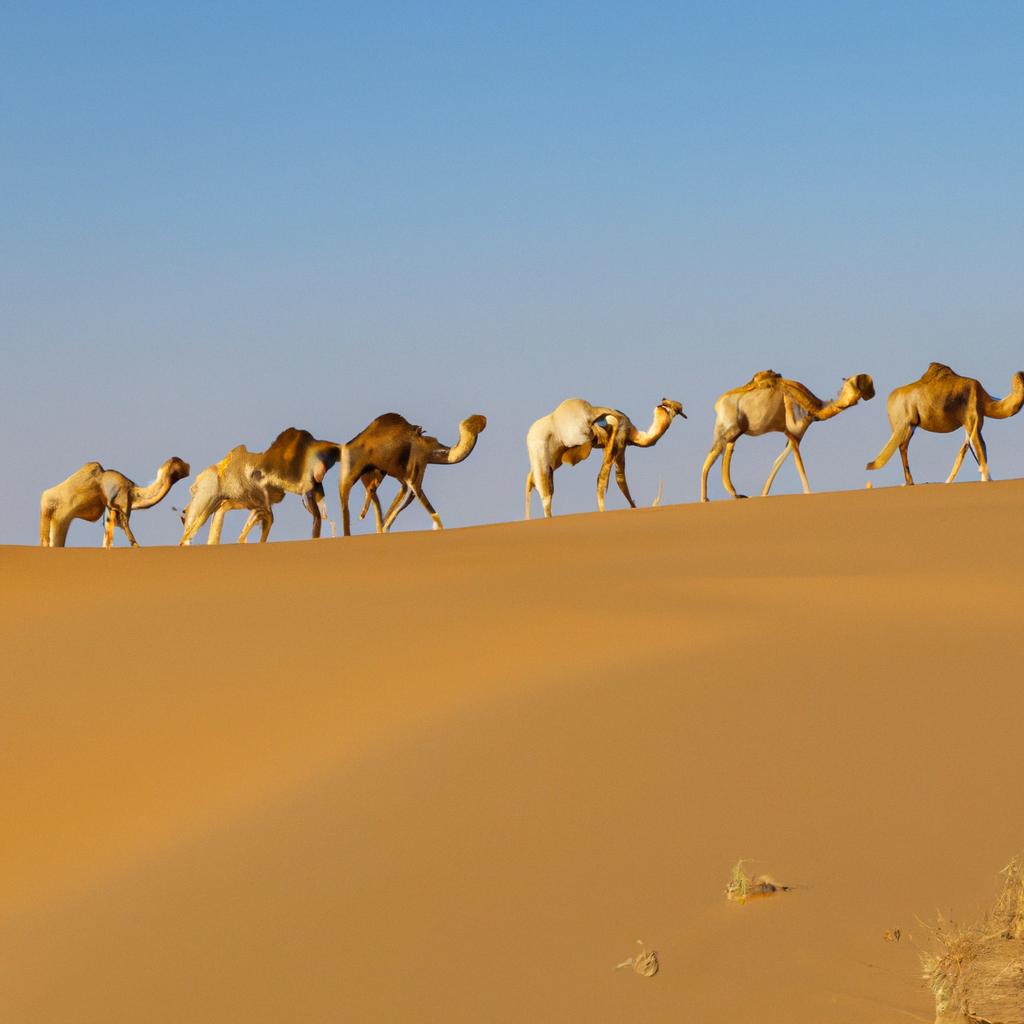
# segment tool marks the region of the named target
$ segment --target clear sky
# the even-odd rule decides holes
[[[688,412],[653,450],[629,452],[629,474],[636,499],[649,504],[663,478],[666,502],[695,501],[718,394],[770,366],[831,398],[846,374],[871,372],[880,397],[810,431],[803,451],[814,489],[863,488],[865,464],[888,438],[884,395],[940,359],[1001,395],[1024,360],[1024,8],[1017,3],[388,3],[134,3],[6,3],[0,11],[0,399],[4,437],[0,543],[36,543],[39,493],[91,459],[146,483],[172,453],[202,469],[240,442],[259,450],[288,424],[343,442],[379,413],[395,410],[451,442],[464,415],[486,413],[490,426],[465,464],[430,469],[425,487],[449,527],[521,518],[527,427],[567,396],[623,408],[645,425],[662,394],[682,401]],[[1024,475],[1024,414],[986,429],[994,478]],[[756,494],[782,440],[743,439],[732,464],[737,485]],[[555,512],[592,510],[597,460],[556,474]],[[176,542],[185,482],[163,504],[132,519],[142,544]],[[920,481],[944,479],[959,441],[918,434],[910,453]],[[272,538],[306,537],[309,516],[287,497]],[[69,543],[98,545],[101,525],[76,524]],[[872,479],[876,487],[900,481],[898,457]],[[776,481],[780,493],[800,489],[791,463]],[[418,505],[402,516],[405,529],[430,525]],[[233,512],[224,536],[235,535],[244,515]],[[336,471],[327,492],[337,515]]]

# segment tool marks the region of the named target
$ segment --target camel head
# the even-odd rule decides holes
[[[661,409],[669,413],[670,419],[678,415],[687,418],[683,408],[682,404],[676,401],[663,397],[657,408]]]
[[[835,403],[844,407],[852,406],[861,400],[869,400],[876,396],[872,378],[869,374],[860,374],[844,379],[842,388]]]
[[[440,443],[437,438],[424,436],[424,443],[429,445],[433,448],[428,460],[434,463],[456,464],[464,460],[474,449],[478,436],[486,428],[487,422],[486,417],[480,414],[475,414],[460,422],[460,434],[458,443],[453,447],[448,447]]]
[[[165,474],[172,484],[189,476],[190,472],[190,467],[188,463],[178,457],[172,457],[165,462],[160,470]]]

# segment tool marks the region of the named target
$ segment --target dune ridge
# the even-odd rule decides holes
[[[442,532],[196,549],[2,549],[6,737],[0,803],[8,829],[0,863],[0,1013],[16,1021],[544,1020],[932,1021],[935,1006],[919,975],[925,918],[940,904],[970,914],[990,901],[992,871],[1024,846],[1024,807],[1004,782],[1019,775],[1019,520],[1024,482],[862,491],[573,516]],[[724,899],[730,871],[742,856],[795,891],[740,907]],[[642,940],[660,959],[656,977],[613,970]]]

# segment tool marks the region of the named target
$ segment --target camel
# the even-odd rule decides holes
[[[284,499],[284,489],[269,483],[261,467],[262,453],[252,453],[242,444],[233,449],[219,462],[208,467],[198,474],[190,490],[192,498],[182,511],[183,533],[179,546],[189,546],[194,536],[212,514],[212,518],[207,544],[219,544],[224,515],[233,509],[248,509],[251,513],[238,539],[242,544],[257,521],[262,526],[260,542],[266,542],[274,519],[272,506]]]
[[[887,409],[892,435],[878,456],[865,467],[873,471],[884,466],[898,447],[901,455],[906,485],[914,485],[908,461],[908,447],[915,430],[920,428],[930,432],[949,433],[963,426],[966,435],[945,483],[954,482],[969,447],[976,458],[983,483],[990,480],[986,446],[981,432],[985,417],[1000,419],[1016,415],[1024,404],[1024,372],[1018,372],[1013,376],[1010,393],[1001,400],[992,399],[978,380],[957,375],[948,365],[932,362],[918,381],[896,388],[888,398]]]
[[[606,491],[612,464],[616,472],[616,482],[631,508],[637,508],[627,485],[625,470],[625,450],[628,446],[649,447],[655,445],[667,430],[676,415],[686,418],[681,403],[665,398],[655,407],[651,426],[645,431],[638,430],[624,412],[607,407],[594,406],[581,398],[566,399],[551,413],[535,421],[528,431],[526,442],[531,466],[526,480],[525,519],[531,517],[531,495],[535,486],[540,496],[545,518],[550,518],[553,493],[553,474],[561,464],[574,465],[588,458],[594,447],[604,449],[604,455],[597,483],[598,510],[604,511]]]
[[[239,537],[240,544],[246,542],[249,533],[258,522],[262,524],[261,541],[265,541],[273,521],[272,505],[281,501],[285,493],[298,493],[312,517],[312,538],[320,538],[322,520],[327,514],[322,479],[340,458],[340,446],[332,442],[317,440],[307,431],[289,427],[280,433],[265,452],[252,453],[243,445],[235,448],[222,460],[199,475],[192,489],[193,497],[183,515],[184,532],[182,543],[187,545],[209,516],[213,514],[208,543],[218,544],[226,511],[239,508],[250,510],[250,515]]]
[[[416,497],[431,516],[434,529],[443,529],[441,519],[423,492],[422,483],[427,466],[431,464],[456,464],[466,459],[475,447],[479,434],[486,428],[487,420],[483,415],[473,415],[461,421],[459,442],[453,447],[442,445],[436,437],[425,435],[422,427],[412,424],[398,413],[388,413],[378,417],[342,447],[339,471],[339,489],[344,535],[350,536],[349,494],[356,481],[361,480],[367,490],[367,501],[375,506],[377,533],[388,532],[397,517]],[[385,475],[397,479],[401,488],[383,517],[376,490]]]
[[[150,508],[160,502],[177,481],[190,475],[190,466],[178,457],[172,457],[161,465],[153,482],[141,488],[121,473],[113,470],[105,470],[99,462],[87,463],[59,484],[43,492],[40,504],[40,542],[42,547],[64,547],[70,525],[74,518],[94,522],[107,513],[102,547],[112,548],[115,524],[120,527],[133,548],[139,546],[128,521],[133,510]]]
[[[340,444],[316,439],[308,431],[290,427],[283,430],[262,455],[261,466],[265,480],[286,492],[300,494],[305,507],[312,517],[312,539],[318,539],[321,534],[322,520],[328,517],[322,480],[340,458]],[[247,534],[259,519],[254,510],[243,532]]]
[[[731,481],[730,467],[735,441],[745,434],[756,436],[771,432],[783,432],[788,443],[774,463],[762,491],[762,496],[768,495],[776,474],[792,450],[804,493],[811,493],[800,451],[801,441],[812,422],[829,419],[862,400],[870,400],[875,394],[872,378],[867,373],[845,378],[838,397],[826,404],[799,382],[786,379],[772,369],[755,373],[750,381],[721,395],[715,404],[716,419],[712,446],[702,468],[700,501],[707,502],[707,477],[718,456],[723,455],[722,475],[725,488],[733,498],[746,497],[737,493]]]

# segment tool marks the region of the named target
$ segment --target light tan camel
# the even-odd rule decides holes
[[[656,444],[678,414],[686,418],[681,403],[665,398],[655,407],[651,425],[646,432],[636,428],[627,415],[619,410],[592,405],[583,399],[566,399],[551,413],[535,421],[529,429],[526,441],[530,464],[525,493],[525,518],[530,519],[532,490],[536,487],[541,499],[545,518],[550,518],[553,493],[553,475],[560,465],[575,465],[587,458],[595,447],[603,449],[604,455],[597,483],[597,501],[599,510],[604,511],[607,486],[611,468],[615,466],[617,484],[631,508],[637,507],[628,489],[625,471],[625,451],[628,446],[648,447]]]
[[[219,544],[224,516],[228,510],[249,509],[251,513],[238,539],[243,544],[255,523],[261,523],[260,543],[266,541],[274,519],[272,506],[284,499],[284,489],[269,483],[261,467],[262,453],[253,453],[241,445],[233,449],[219,462],[208,467],[198,474],[190,490],[192,498],[182,511],[183,533],[179,545],[188,546],[197,532],[212,515],[207,544]]]
[[[715,404],[716,419],[712,446],[702,468],[700,500],[707,502],[707,475],[718,457],[723,455],[722,476],[725,489],[735,498],[746,497],[737,493],[731,481],[730,466],[735,442],[742,435],[758,436],[770,432],[783,432],[788,442],[775,461],[762,491],[762,496],[767,495],[775,477],[791,450],[805,493],[811,493],[800,451],[800,442],[811,424],[816,421],[829,419],[862,400],[870,400],[875,394],[872,378],[867,373],[845,378],[838,397],[826,404],[797,381],[789,380],[772,370],[756,373],[748,383],[722,394]]]
[[[252,453],[243,445],[235,448],[223,460],[200,473],[192,489],[193,497],[183,514],[184,533],[181,544],[187,544],[208,518],[213,515],[208,543],[219,543],[224,516],[228,511],[239,508],[250,510],[250,515],[239,537],[239,542],[244,543],[256,523],[262,524],[261,541],[265,541],[273,521],[271,506],[281,501],[285,492],[299,494],[312,517],[312,538],[320,537],[322,520],[327,515],[322,479],[340,458],[340,445],[316,439],[307,431],[291,427],[283,430],[265,452]]]
[[[104,469],[99,462],[87,463],[59,484],[43,492],[40,504],[40,544],[45,547],[63,547],[71,523],[75,518],[95,522],[106,512],[103,548],[112,548],[115,525],[120,526],[131,545],[136,548],[138,544],[128,521],[133,510],[150,508],[160,502],[177,481],[189,475],[190,466],[178,457],[173,457],[161,465],[153,482],[142,488],[117,471]]]
[[[889,440],[877,457],[865,467],[870,471],[883,467],[898,447],[900,451],[906,484],[913,485],[908,458],[909,443],[917,427],[935,433],[949,433],[963,426],[966,435],[946,482],[951,483],[956,477],[968,448],[976,458],[983,481],[990,481],[986,446],[981,432],[985,417],[1000,419],[1015,416],[1024,404],[1024,372],[1017,372],[1012,379],[1011,392],[1001,400],[992,399],[977,379],[962,377],[944,364],[933,362],[918,381],[897,388],[890,394],[887,404],[888,417],[893,431]]]
[[[401,511],[417,497],[432,518],[434,529],[442,529],[441,520],[423,491],[422,484],[427,466],[431,464],[456,464],[466,459],[475,447],[479,435],[486,427],[486,417],[478,414],[461,421],[459,442],[453,447],[442,445],[436,437],[425,435],[422,427],[410,423],[399,414],[389,413],[378,417],[342,447],[339,471],[339,489],[344,535],[350,536],[349,494],[355,483],[361,479],[367,490],[367,501],[374,505],[378,533],[388,532]],[[397,479],[401,487],[383,518],[376,490],[385,475]]]

